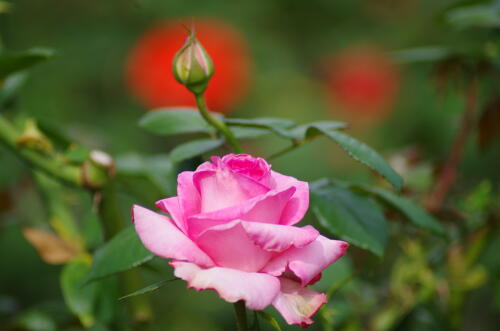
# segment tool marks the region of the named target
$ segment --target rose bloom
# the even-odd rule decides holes
[[[399,73],[396,66],[388,55],[374,47],[350,47],[335,55],[329,57],[324,63],[324,68],[327,74],[327,85],[330,100],[333,106],[344,112],[354,121],[367,119],[372,120],[385,118],[393,106],[399,85]]]
[[[308,208],[309,192],[307,183],[271,170],[271,166],[263,159],[244,154],[230,154],[223,157],[212,157],[210,162],[203,163],[194,171],[186,171],[179,174],[178,179],[177,196],[157,201],[156,206],[171,216],[167,217],[139,206],[134,206],[132,212],[136,230],[144,246],[158,256],[171,259],[170,265],[175,269],[174,275],[188,282],[188,287],[199,290],[214,289],[224,300],[233,303],[244,299],[247,308],[260,311],[271,304],[280,312],[288,323],[306,326],[312,323],[311,317],[326,301],[326,295],[306,288],[319,280],[324,269],[345,254],[348,244],[342,241],[332,240],[322,236],[311,226],[298,227],[294,225],[302,219]]]
[[[153,108],[179,106],[195,106],[194,96],[185,87],[176,81],[172,74],[172,62],[175,55],[183,45],[188,35],[183,25],[190,27],[193,21],[187,20],[160,23],[144,33],[135,44],[130,52],[126,67],[126,82],[132,93],[148,108]],[[232,27],[220,21],[204,19],[194,21],[196,36],[212,59],[215,67],[215,73],[206,92],[207,104],[214,111],[227,112],[240,102],[246,93],[250,77],[250,58],[244,38]]]

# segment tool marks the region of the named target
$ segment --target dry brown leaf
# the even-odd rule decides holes
[[[22,232],[26,240],[31,243],[41,257],[46,263],[53,264],[63,264],[69,262],[78,255],[77,250],[57,236],[53,232],[41,229],[25,227]]]

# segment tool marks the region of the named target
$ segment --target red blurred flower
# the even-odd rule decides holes
[[[182,85],[176,81],[172,73],[172,61],[175,54],[183,45],[187,37],[187,33],[183,25],[190,26],[192,21],[172,21],[161,23],[147,31],[137,42],[131,50],[127,64],[126,73],[127,83],[132,93],[148,108],[153,108],[175,106],[195,106],[193,95]],[[244,39],[235,29],[222,22],[208,19],[202,19],[195,22],[196,34],[214,62],[215,73],[209,84],[206,95],[208,105],[213,111],[227,112],[239,102],[246,93],[250,76],[250,59]]]
[[[328,82],[329,97],[334,106],[347,113],[352,120],[377,119],[384,118],[394,103],[399,85],[399,73],[391,58],[381,51],[372,47],[355,47],[346,49],[337,54],[332,56],[325,62]]]

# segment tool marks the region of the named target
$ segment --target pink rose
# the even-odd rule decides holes
[[[322,270],[343,256],[348,246],[346,242],[324,238],[311,226],[299,227],[293,226],[302,219],[307,210],[309,202],[308,183],[274,172],[265,160],[242,154],[230,154],[223,157],[212,157],[211,162],[202,163],[195,171],[182,172],[178,177],[177,196],[161,200],[156,203],[157,207],[169,214],[170,218],[135,205],[132,212],[136,230],[146,248],[158,256],[171,259],[170,265],[175,269],[175,276],[187,281],[189,287],[199,290],[213,289],[225,300],[233,303],[243,299],[249,309],[260,310],[271,304],[280,312],[288,323],[306,326],[312,323],[311,317],[326,301],[326,295],[311,290],[306,287],[320,279]]]

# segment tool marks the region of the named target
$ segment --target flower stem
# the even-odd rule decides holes
[[[238,141],[230,129],[229,129],[224,122],[214,117],[210,114],[205,101],[204,93],[194,93],[195,97],[198,108],[200,113],[205,120],[218,131],[224,135],[227,141],[232,147],[236,153],[242,153],[242,149]]]
[[[434,190],[427,199],[425,203],[428,210],[435,212],[441,208],[445,201],[448,194],[455,182],[457,176],[458,168],[466,147],[467,140],[474,128],[475,122],[475,117],[478,101],[478,91],[477,80],[473,77],[464,91],[465,103],[465,109],[462,116],[459,130],[455,139],[448,157],[438,176]]]
[[[237,322],[237,330],[240,331],[248,331],[248,327],[247,320],[245,305],[244,301],[237,301],[237,302],[233,304]]]
[[[101,198],[98,210],[104,226],[107,239],[110,239],[124,229],[123,215],[121,214],[113,181],[111,181],[100,190]],[[135,324],[141,324],[146,323],[153,318],[153,314],[151,304],[146,296],[136,296],[129,299],[132,312],[132,319]],[[128,294],[143,286],[143,282],[138,269],[134,268],[125,272],[120,275],[120,280],[124,293]]]

